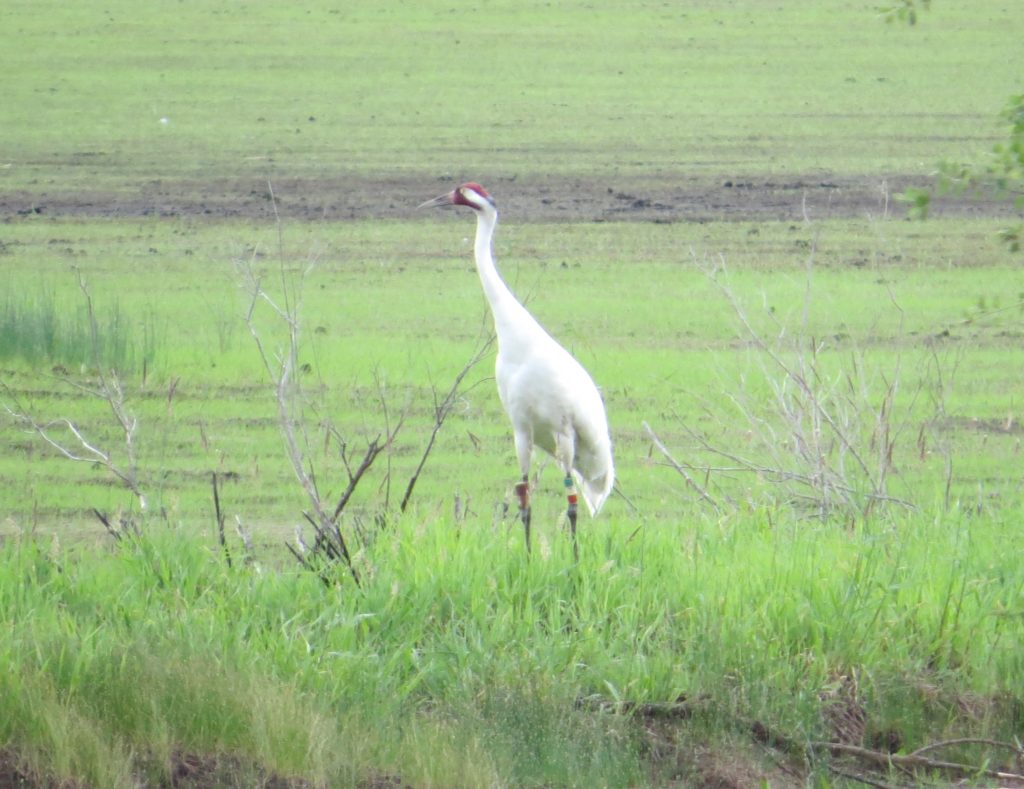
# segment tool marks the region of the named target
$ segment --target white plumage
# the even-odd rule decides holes
[[[537,445],[555,458],[566,477],[569,505],[569,518],[575,543],[575,484],[579,485],[591,516],[596,515],[611,491],[615,480],[612,449],[604,405],[594,381],[580,363],[551,337],[509,290],[496,269],[491,246],[498,214],[493,200],[479,184],[468,183],[421,206],[458,205],[472,207],[478,219],[474,250],[477,270],[493,316],[498,342],[496,375],[499,397],[512,423],[515,445],[523,481],[517,488],[529,548],[529,496],[527,487],[533,446]]]

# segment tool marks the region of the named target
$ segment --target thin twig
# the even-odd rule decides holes
[[[928,744],[911,752],[908,756],[921,756],[926,753],[945,748],[963,745],[981,745],[997,749],[1010,750],[1020,758],[1024,758],[1024,748],[1016,744],[984,738],[976,738],[966,737],[944,740]]]
[[[847,744],[827,742],[809,742],[808,747],[813,750],[827,750],[834,754],[847,754],[880,765],[890,765],[908,768],[919,768],[937,770],[965,775],[981,775],[1002,780],[1024,781],[1024,774],[1020,774],[988,769],[982,766],[937,760],[917,755],[904,755],[882,752]]]
[[[891,784],[885,783],[866,776],[840,769],[840,768],[830,764],[825,766],[833,774],[845,779],[855,781],[859,783],[879,789],[899,789]]]
[[[92,508],[92,511],[95,517],[99,520],[106,530],[115,541],[120,541],[124,535],[112,526],[107,516],[96,508]]]
[[[250,531],[244,527],[240,517],[236,514],[235,517],[235,530],[243,545],[243,549],[244,563],[251,566],[255,564],[255,552]]]
[[[347,505],[363,476],[371,467],[379,454],[389,446],[394,437],[394,432],[387,437],[383,444],[378,443],[380,436],[375,437],[368,445],[361,462],[354,472],[349,472],[349,481],[345,489],[342,493],[330,519],[331,523],[336,523],[339,517]]]
[[[282,231],[272,186],[268,183],[278,229],[280,269],[284,306],[280,306],[266,293],[253,269],[254,254],[247,263],[236,259],[236,267],[249,297],[245,320],[267,374],[273,384],[279,423],[287,455],[297,480],[306,494],[314,515],[307,517],[316,530],[318,546],[329,546],[336,549],[336,556],[345,562],[355,582],[359,586],[359,576],[342,533],[332,518],[325,512],[312,464],[302,447],[311,445],[305,430],[305,421],[296,414],[302,403],[302,391],[297,379],[298,357],[301,334],[299,316],[302,281],[312,266],[303,272],[298,283],[291,282],[285,275]],[[254,320],[256,306],[261,301],[269,305],[287,329],[287,346],[271,361]],[[368,455],[370,464],[379,450],[372,446]],[[350,478],[348,497],[354,488]],[[309,567],[308,561],[302,560],[303,565]],[[299,556],[290,545],[289,550]],[[303,438],[300,446],[299,432]]]
[[[439,405],[436,401],[436,389],[435,394],[434,424],[429,438],[416,468],[410,478],[400,505],[400,512],[405,512],[415,486],[431,452],[438,434],[443,426],[455,403],[462,382],[468,374],[484,357],[490,350],[496,338],[495,334],[489,333],[471,358],[456,376],[449,390]]]
[[[869,467],[860,455],[853,443],[824,407],[805,377],[797,372],[781,358],[779,354],[769,346],[753,327],[734,294],[715,280],[713,279],[732,306],[738,318],[757,347],[764,352],[780,371],[785,375],[787,380],[792,380],[807,397],[814,413],[826,422],[843,445],[856,461],[865,475],[870,479],[872,475]]]
[[[101,466],[122,482],[135,497],[139,503],[140,510],[145,511],[147,507],[146,496],[139,485],[134,464],[134,454],[130,455],[127,469],[115,464],[110,454],[92,443],[75,423],[67,418],[63,417],[44,422],[38,422],[23,409],[9,388],[3,383],[3,388],[14,403],[17,410],[4,402],[4,409],[16,422],[37,435],[42,440],[64,457],[72,461]],[[52,434],[56,428],[66,429],[78,442],[80,449],[76,450],[56,439]],[[126,431],[126,446],[131,447],[131,437],[136,425],[133,420],[129,431]],[[108,400],[115,395],[109,393],[105,396]],[[118,405],[117,410],[123,411],[123,405]],[[119,389],[117,395],[123,397]]]
[[[115,472],[131,489],[138,499],[141,510],[145,511],[147,505],[146,500],[137,483],[137,463],[134,445],[134,437],[138,424],[136,418],[128,414],[125,408],[125,400],[123,390],[115,372],[111,371],[109,377],[105,372],[99,356],[100,347],[98,325],[91,294],[81,271],[78,267],[74,267],[78,280],[79,287],[85,301],[90,328],[91,348],[94,358],[94,363],[101,386],[100,390],[122,432],[127,460],[127,470],[123,472]],[[114,472],[114,466],[108,462],[107,467]]]
[[[675,460],[668,449],[661,440],[654,432],[647,422],[643,421],[643,426],[655,446],[668,461],[674,470],[682,476],[687,484],[703,499],[712,505],[716,511],[720,511],[720,507],[718,503],[703,487],[698,484],[682,465]]]
[[[211,481],[214,503],[215,515],[218,531],[218,538],[228,567],[232,568],[232,560],[229,548],[227,544],[224,525],[224,516],[221,509],[218,486],[218,476],[216,471],[211,471]]]
[[[884,378],[881,402],[876,402],[860,355],[853,356],[851,369],[834,375],[826,372],[825,342],[810,335],[810,310],[813,292],[813,264],[817,242],[816,236],[807,262],[806,283],[797,339],[790,338],[788,329],[766,304],[766,316],[779,330],[774,343],[756,328],[740,300],[720,275],[725,271],[724,259],[702,268],[730,305],[750,346],[759,352],[758,360],[773,397],[773,409],[785,429],[779,431],[747,401],[746,390],[724,394],[749,424],[751,437],[768,455],[767,462],[754,461],[736,451],[715,446],[695,430],[682,425],[704,450],[734,463],[738,468],[730,470],[750,472],[782,484],[791,496],[811,502],[822,518],[838,507],[855,507],[867,518],[879,501],[914,508],[913,504],[888,492],[896,445],[912,424],[909,417],[927,383],[922,379],[913,390],[902,391],[902,358],[898,355],[894,369]],[[712,481],[712,471],[726,471],[702,465],[706,480],[702,487],[694,474],[686,473],[688,486],[704,491],[721,490],[722,484]],[[698,471],[697,467],[668,457],[676,472]],[[902,333],[903,312],[892,293],[889,297],[899,314]],[[900,412],[908,415],[900,421],[896,418],[897,399]],[[808,489],[807,495],[793,490],[793,485]],[[718,411],[709,407],[708,411],[714,419]],[[795,343],[793,355],[784,350]]]

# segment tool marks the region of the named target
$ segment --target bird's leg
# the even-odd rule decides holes
[[[571,472],[565,478],[564,483],[566,490],[568,503],[567,516],[570,528],[574,557],[577,562],[579,559],[579,552],[576,531],[578,504],[578,495]]]
[[[530,530],[531,516],[528,475],[524,475],[523,480],[515,485],[515,491],[519,499],[520,515],[524,528],[527,553],[530,553],[531,547],[531,534]]]

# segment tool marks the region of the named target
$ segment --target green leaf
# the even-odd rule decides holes
[[[928,190],[915,187],[910,187],[902,193],[895,194],[895,200],[908,204],[908,217],[912,219],[923,220],[927,218],[930,206],[930,193]]]

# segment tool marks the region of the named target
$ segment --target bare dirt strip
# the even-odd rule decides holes
[[[907,206],[895,197],[909,187],[931,188],[931,179],[907,176],[841,176],[810,175],[785,178],[733,176],[606,179],[594,177],[532,177],[480,179],[495,196],[507,222],[595,222],[604,221],[681,222],[734,221],[789,221],[863,217],[905,217]],[[31,215],[82,217],[186,217],[267,219],[275,216],[269,190],[272,186],[277,210],[282,218],[312,221],[349,221],[411,218],[420,202],[455,186],[462,179],[421,175],[373,177],[340,175],[298,179],[230,178],[150,180],[109,191],[0,191],[0,219]],[[1010,201],[962,195],[933,197],[932,216],[1007,217],[1017,215]]]

